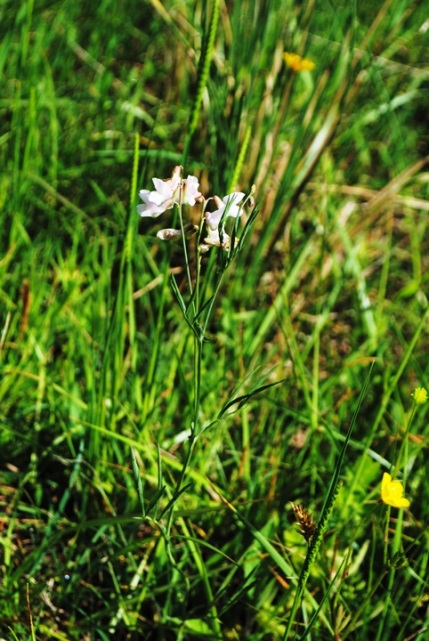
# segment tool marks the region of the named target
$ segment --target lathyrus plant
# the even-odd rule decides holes
[[[171,528],[174,505],[187,488],[184,483],[196,442],[207,427],[200,424],[200,406],[203,346],[206,341],[209,324],[219,293],[224,274],[239,253],[257,214],[253,199],[253,191],[248,195],[240,191],[234,191],[221,198],[216,195],[206,197],[201,193],[198,178],[192,175],[183,176],[183,167],[176,166],[170,179],[153,178],[154,190],[142,189],[139,194],[143,203],[137,206],[138,214],[143,217],[157,218],[173,209],[173,217],[178,223],[177,227],[164,228],[157,232],[157,237],[163,241],[178,240],[182,245],[187,288],[179,287],[173,274],[171,278],[171,287],[185,321],[193,334],[193,359],[192,396],[193,400],[192,419],[188,429],[187,451],[172,495],[161,515],[168,514],[167,536]],[[211,288],[203,287],[201,266],[202,256],[212,250],[217,250],[217,260],[211,262],[213,269],[205,278],[213,277]],[[238,236],[241,218],[246,210],[246,221]],[[188,208],[198,208],[198,213],[192,215],[186,216]],[[189,245],[188,240],[192,235],[196,242]]]

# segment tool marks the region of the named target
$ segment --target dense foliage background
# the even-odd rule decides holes
[[[426,639],[428,628],[428,431],[425,406],[413,403],[413,389],[428,386],[429,146],[429,24],[424,2],[218,1],[160,1],[3,0],[0,4],[0,212],[0,361],[0,637],[6,639],[104,640],[243,639],[254,641],[288,639]],[[152,177],[166,178],[182,163],[185,175],[197,175],[205,197],[254,189],[257,215],[239,254],[224,273],[217,268],[223,250],[212,249],[201,262],[201,305],[219,290],[208,320],[200,354],[179,302],[191,305],[182,243],[162,243],[155,232],[174,223],[173,209],[156,219],[138,218],[138,189],[152,189]],[[287,628],[308,546],[300,532],[290,502],[304,507],[318,522],[336,472],[341,484],[291,628]],[[381,476],[394,469],[404,483],[411,507],[400,511],[379,503]],[[316,64],[312,71],[294,71],[285,64],[284,51],[298,53]],[[195,245],[188,242],[191,277],[196,276]],[[183,213],[197,225],[201,206]],[[252,213],[246,208],[239,236]]]

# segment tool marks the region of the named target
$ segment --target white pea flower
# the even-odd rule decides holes
[[[161,230],[157,232],[156,236],[162,240],[166,241],[175,239],[179,238],[183,235],[182,234],[181,230],[171,229],[172,228],[167,228]]]
[[[200,253],[206,253],[213,246],[221,247],[223,249],[229,249],[231,242],[231,238],[225,231],[220,236],[219,229],[214,230],[207,224],[207,234],[203,241],[200,245]],[[240,240],[236,236],[235,243],[236,243]]]
[[[137,206],[138,213],[143,217],[157,217],[168,209],[172,208],[176,199],[176,193],[179,194],[180,186],[180,167],[176,167],[170,180],[163,180],[156,178],[152,179],[156,191],[154,191],[144,189],[140,191],[139,196],[145,204]]]
[[[199,185],[198,179],[194,176],[190,175],[184,180],[181,179],[181,167],[177,166],[174,170],[171,179],[163,180],[156,178],[152,179],[155,189],[154,191],[144,189],[139,192],[139,196],[143,201],[144,204],[137,206],[138,213],[143,217],[150,217],[154,218],[158,216],[180,202],[181,190],[182,194],[181,200],[183,204],[187,204],[193,206],[198,198],[201,198],[201,194],[198,189]]]
[[[216,230],[226,209],[226,217],[231,217],[236,218],[242,214],[242,207],[239,206],[245,195],[243,192],[234,192],[224,197],[222,200],[217,196],[213,197],[218,209],[213,212],[206,212],[206,221],[212,230]]]
[[[162,240],[166,241],[175,240],[182,237],[182,230],[178,229],[169,228],[165,228],[157,232],[156,236]],[[185,238],[189,238],[196,234],[198,230],[198,226],[189,223],[184,226],[183,230],[185,235]]]
[[[199,181],[195,176],[189,175],[183,182],[183,194],[182,199],[183,203],[192,206],[194,206],[197,200],[202,198],[202,195],[199,191]]]

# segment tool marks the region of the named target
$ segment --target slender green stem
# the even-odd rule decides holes
[[[384,608],[381,620],[379,624],[375,641],[380,641],[385,638],[384,633],[387,622],[390,609],[391,599],[391,594],[394,583],[395,571],[393,567],[389,572],[387,589],[385,591],[384,604]]]
[[[167,525],[167,536],[170,534],[174,511],[174,499],[179,497],[183,486],[186,475],[192,456],[199,430],[199,416],[202,363],[202,346],[204,338],[204,329],[202,333],[198,338],[194,333],[193,350],[193,409],[190,430],[190,434],[188,439],[186,455],[174,490],[172,507],[169,513]],[[198,265],[195,287],[195,291],[191,289],[191,296],[194,294],[192,305],[194,315],[190,322],[193,324],[198,314],[198,308],[200,300],[200,288],[199,267]],[[186,251],[186,240],[184,236],[182,209],[180,202],[179,208],[184,250]],[[184,253],[187,267],[188,279],[191,287],[191,278],[188,254]],[[199,265],[199,255],[197,255],[197,262]]]
[[[283,641],[288,639],[293,625],[295,621],[296,614],[304,593],[307,581],[309,577],[311,568],[314,562],[330,517],[340,487],[336,484],[332,492],[327,492],[330,499],[328,504],[325,503],[317,529],[311,540],[306,557],[299,576],[298,585],[284,635]]]
[[[387,566],[388,558],[388,551],[389,533],[390,515],[391,511],[391,507],[387,505],[386,514],[386,520],[384,532],[383,551],[383,564]]]
[[[311,423],[311,427],[314,433],[317,429],[319,418],[319,391],[320,383],[319,376],[320,354],[320,331],[318,327],[315,333],[316,333],[314,344],[313,369],[312,392],[312,402]]]
[[[200,402],[201,380],[202,358],[202,339],[201,339],[194,335],[194,404],[193,419],[191,427],[191,432],[195,439],[198,435],[199,431],[199,414]]]
[[[220,4],[219,0],[214,0],[211,19],[208,31],[205,35],[203,42],[203,46],[199,65],[198,84],[187,135],[183,153],[183,164],[185,164],[188,156],[191,140],[196,129],[200,113],[204,90],[207,84],[209,74],[211,58],[214,46],[215,39],[219,18],[220,8]]]
[[[348,444],[352,434],[364,396],[366,395],[374,362],[373,362],[370,367],[363,386],[340,453],[335,467],[325,499],[316,531],[311,540],[306,557],[299,576],[297,589],[285,631],[283,641],[288,639],[292,629],[297,611],[302,599],[311,568],[314,562],[330,517],[339,489],[339,478]]]
[[[173,495],[170,502],[171,506],[168,514],[167,523],[165,534],[167,542],[168,544],[170,540],[170,536],[174,513],[175,504],[180,494],[183,487],[184,481],[192,456],[196,440],[196,435],[191,433],[188,442],[185,459],[181,468],[179,477],[176,484]]]
[[[215,287],[215,291],[209,304],[206,316],[203,327],[203,334],[205,334],[207,330],[208,325],[214,306],[214,304],[221,286],[222,281],[224,272],[222,272]]]
[[[392,476],[393,477],[397,476],[400,470],[402,457],[407,447],[408,442],[408,438],[411,427],[412,422],[416,411],[417,404],[414,402],[405,432],[403,436],[401,444],[397,458],[396,463],[393,469]]]
[[[245,131],[244,138],[235,167],[228,186],[227,193],[232,192],[235,188],[239,179],[248,150],[249,145],[252,138],[252,128],[249,126],[247,126]]]
[[[184,255],[187,278],[189,288],[191,297],[192,297],[193,291],[192,276],[191,278],[190,264],[186,241],[186,237],[183,216],[183,180],[181,175],[181,181],[179,201],[178,209],[182,243]],[[195,313],[195,306],[194,311]]]

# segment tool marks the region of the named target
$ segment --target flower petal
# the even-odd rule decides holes
[[[397,480],[393,480],[390,474],[384,472],[381,485],[381,495],[382,501],[386,504],[396,508],[409,507],[410,501],[403,496],[404,490],[401,481]]]
[[[295,53],[286,52],[283,54],[283,58],[286,64],[292,71],[296,73],[302,71],[312,71],[315,67],[315,63],[311,60],[307,58],[303,58],[299,55]]]
[[[138,213],[143,217],[156,217],[165,211],[164,205],[154,202],[151,196],[156,192],[150,192],[147,190],[141,190],[139,194],[140,198],[144,201],[144,204],[138,205],[137,208]]]
[[[217,230],[224,211],[225,210],[225,206],[223,204],[223,206],[213,212],[206,212],[205,218],[207,223],[211,229],[212,230]]]
[[[214,196],[213,199],[218,207],[218,209],[212,212],[206,212],[206,221],[212,230],[217,229],[226,210],[226,217],[231,217],[235,218],[242,215],[243,210],[242,206],[239,205],[245,195],[243,192],[234,192],[224,197],[222,201],[218,196]]]
[[[194,176],[188,175],[184,181],[183,198],[183,203],[192,206],[194,206],[197,199],[202,197],[202,195],[199,191],[199,183],[198,179]]]
[[[224,248],[224,249],[228,247],[230,242],[230,236],[224,232],[221,234],[219,233],[219,229],[217,228],[213,230],[209,225],[207,228],[207,235],[204,239],[204,243],[210,246],[216,246]]]
[[[242,211],[242,207],[238,206],[241,202],[245,195],[243,192],[234,192],[222,198],[224,203],[227,213],[226,212],[227,217],[232,217],[236,218],[237,216],[241,215]]]
[[[178,230],[170,228],[166,228],[161,230],[157,232],[156,236],[161,239],[165,241],[167,241],[179,238],[183,235],[182,234],[181,230]]]

